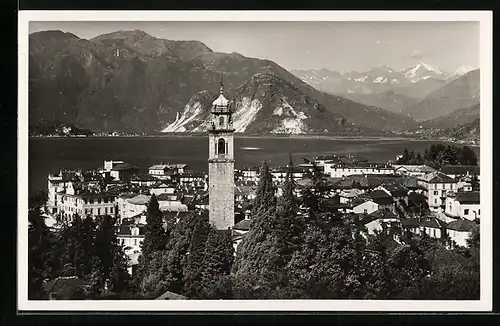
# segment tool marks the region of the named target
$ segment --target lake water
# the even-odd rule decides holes
[[[105,159],[121,160],[137,166],[143,173],[147,173],[147,168],[153,164],[166,163],[185,163],[194,170],[207,171],[208,137],[198,136],[188,137],[169,136],[165,137],[114,137],[100,138],[96,137],[82,138],[29,138],[29,191],[30,195],[42,190],[47,190],[47,174],[57,172],[61,169],[89,169],[102,167]],[[265,159],[271,166],[284,165],[288,162],[288,155],[291,153],[295,163],[303,163],[302,157],[313,157],[325,154],[358,154],[373,162],[392,160],[406,148],[423,153],[424,149],[436,142],[403,139],[346,139],[324,138],[277,138],[235,137],[235,168],[241,168],[248,166],[260,165]],[[480,147],[471,147],[478,153]]]

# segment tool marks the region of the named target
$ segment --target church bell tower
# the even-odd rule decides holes
[[[218,230],[226,230],[234,226],[234,131],[232,119],[232,111],[230,107],[229,102],[223,95],[223,84],[221,79],[220,95],[212,104],[211,116],[212,120],[209,130],[209,220]]]

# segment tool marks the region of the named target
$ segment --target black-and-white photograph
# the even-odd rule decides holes
[[[26,302],[63,301],[118,301],[118,309],[129,301],[174,300],[221,300],[225,302],[259,300],[333,300],[379,302],[407,300],[466,303],[488,299],[486,268],[491,268],[491,257],[480,244],[491,243],[491,203],[482,202],[481,191],[491,192],[491,161],[480,149],[491,151],[491,126],[480,140],[482,119],[491,117],[491,81],[485,82],[492,64],[483,62],[481,26],[479,19],[383,21],[378,20],[306,21],[218,20],[121,20],[118,12],[113,20],[30,19],[26,24],[25,85],[26,107],[20,106],[20,124],[25,122],[26,168],[18,173],[24,174],[26,193],[24,210],[19,211],[20,257],[24,257]]]

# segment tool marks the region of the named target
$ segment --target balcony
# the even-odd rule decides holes
[[[211,111],[211,113],[216,114],[231,114],[233,113],[231,109],[228,107],[222,107],[214,106]]]
[[[225,128],[219,127],[214,124],[211,125],[207,130],[210,132],[234,132],[235,130],[232,123],[231,123]]]

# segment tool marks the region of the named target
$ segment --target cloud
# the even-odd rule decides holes
[[[412,51],[409,56],[411,57],[409,58],[417,59],[421,59],[423,57],[423,53],[420,50],[416,49]]]
[[[381,40],[377,39],[375,42],[376,45],[386,44],[390,44],[395,43],[391,40]]]

